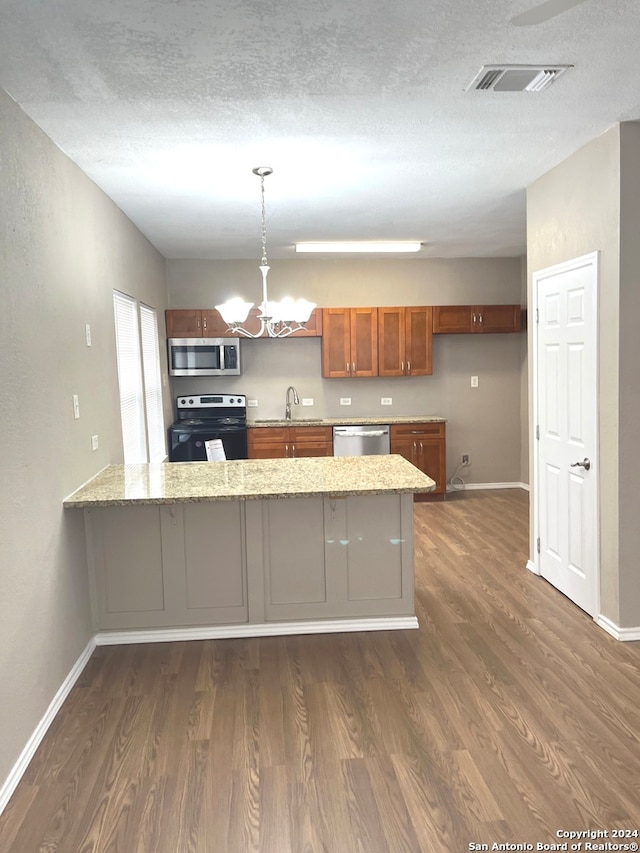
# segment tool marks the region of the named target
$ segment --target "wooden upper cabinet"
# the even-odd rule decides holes
[[[322,375],[328,378],[378,376],[378,308],[322,308]]]
[[[521,328],[521,305],[456,305],[452,306],[433,306],[433,334],[462,334],[519,332]]]
[[[229,331],[228,327],[216,309],[170,309],[165,312],[167,337],[171,338],[188,337],[210,337],[214,338],[229,337],[243,337],[239,333]],[[314,309],[307,324],[305,329],[292,333],[289,337],[316,337],[322,335],[322,309]],[[260,327],[258,316],[260,312],[255,306],[250,312],[245,325],[248,331],[257,333]]]
[[[379,351],[379,359],[378,376],[432,375],[432,308],[427,306],[420,307],[378,307]]]
[[[232,336],[227,331],[227,326],[216,309],[170,309],[165,312],[166,329],[168,338],[188,338],[192,337],[201,338],[215,338]]]
[[[487,305],[479,307],[478,321],[483,333],[517,332],[521,331],[521,322],[522,310],[520,305]]]

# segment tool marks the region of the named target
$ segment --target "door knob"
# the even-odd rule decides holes
[[[585,457],[584,461],[573,463],[569,466],[572,467],[583,467],[586,471],[590,470],[591,464],[590,460],[589,459]]]

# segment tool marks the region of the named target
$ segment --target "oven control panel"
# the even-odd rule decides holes
[[[235,395],[219,394],[217,395],[197,395],[181,396],[177,398],[177,409],[214,408],[230,408],[246,409],[246,395]]]

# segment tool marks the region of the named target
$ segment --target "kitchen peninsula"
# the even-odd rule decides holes
[[[413,494],[432,491],[435,482],[399,455],[388,455],[109,466],[63,502],[66,509],[84,509],[94,626],[100,643],[112,642],[417,627],[414,610]]]

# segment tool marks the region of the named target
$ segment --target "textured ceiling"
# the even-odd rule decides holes
[[[636,0],[587,0],[537,26],[515,26],[510,20],[537,5],[536,0],[280,0],[3,0],[0,10],[0,84],[77,165],[111,197],[167,258],[258,258],[260,250],[260,192],[252,167],[270,164],[275,172],[266,182],[269,258],[291,256],[294,240],[417,239],[429,244],[420,254],[431,257],[520,255],[525,250],[525,187],[616,122],[640,119],[640,3]],[[493,63],[570,64],[574,66],[544,93],[507,93],[464,91],[481,67]]]

